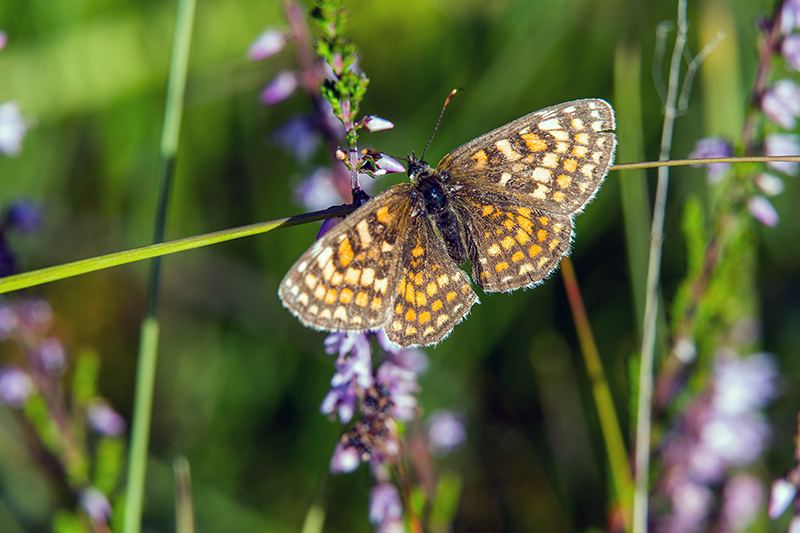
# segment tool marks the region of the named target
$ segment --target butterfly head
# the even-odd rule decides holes
[[[416,184],[427,175],[432,172],[430,165],[426,162],[416,157],[416,156],[413,152],[408,159],[408,166],[407,173],[412,183]]]

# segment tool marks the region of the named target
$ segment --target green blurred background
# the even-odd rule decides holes
[[[191,461],[199,531],[298,531],[314,498],[321,495],[328,509],[325,531],[368,531],[367,502],[372,480],[366,467],[346,476],[326,476],[331,450],[343,428],[317,412],[331,378],[333,361],[322,349],[323,334],[304,329],[281,305],[275,293],[282,275],[316,236],[317,223],[168,257],[163,264],[162,331],[147,485],[145,531],[173,530],[172,458],[183,453]],[[450,106],[427,157],[432,163],[460,144],[531,111],[575,98],[602,97],[618,107],[621,141],[617,162],[657,158],[663,116],[650,71],[657,23],[675,17],[675,2],[630,0],[352,1],[349,35],[361,49],[361,66],[372,82],[361,111],[394,121],[395,130],[362,136],[361,145],[399,156],[423,149],[445,96],[454,86],[465,89]],[[46,209],[42,233],[13,240],[24,271],[148,244],[153,231],[157,161],[175,3],[150,0],[2,0],[0,26],[11,39],[0,55],[0,103],[14,98],[34,123],[17,158],[0,157],[0,204],[30,197]],[[559,272],[535,291],[488,295],[439,347],[427,350],[432,365],[421,381],[420,402],[426,412],[445,407],[467,413],[469,443],[438,466],[463,478],[463,491],[455,526],[458,531],[581,531],[606,525],[609,486],[603,441]],[[268,61],[252,64],[245,59],[246,48],[265,27],[283,24],[280,2],[272,0],[198,0],[186,101],[167,236],[178,238],[299,213],[290,188],[328,158],[321,150],[311,164],[301,167],[269,141],[271,132],[288,118],[311,109],[302,93],[269,109],[258,104],[258,91],[279,71],[297,66],[293,46]],[[641,249],[627,243],[619,190],[622,180],[653,181],[654,175],[612,172],[596,199],[578,219],[572,256],[625,434],[632,430],[630,363],[640,345],[635,290],[646,272],[628,266],[642,260]],[[54,305],[58,332],[73,354],[89,346],[102,356],[101,392],[130,421],[138,340],[148,265],[143,262],[34,288]],[[677,121],[673,157],[687,157],[697,139],[716,133],[738,138],[756,65],[756,19],[773,8],[766,1],[704,0],[690,4],[690,50],[696,52],[721,28],[728,35],[699,73],[687,114]],[[798,183],[789,178],[786,192],[773,201],[783,219],[775,230],[754,225],[760,240],[758,277],[766,350],[779,354],[784,392],[770,411],[775,438],[763,473],[775,477],[791,466],[795,419],[800,400],[800,267]],[[8,531],[47,531],[57,507],[73,505],[22,447],[13,418],[5,411],[0,416],[0,519],[13,508],[17,525]],[[663,294],[668,306],[686,267],[679,213],[687,197],[707,195],[703,169],[674,169],[665,234]],[[641,120],[635,118],[635,99],[614,100],[632,89],[641,89]],[[649,225],[634,222],[629,230],[647,238]],[[379,179],[378,189],[407,178],[395,176]]]

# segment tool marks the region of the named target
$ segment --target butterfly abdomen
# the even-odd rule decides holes
[[[467,258],[467,254],[464,242],[464,234],[462,222],[451,207],[444,186],[436,173],[431,172],[420,180],[417,186],[422,196],[428,216],[431,218],[444,241],[449,255],[457,264],[463,264]]]

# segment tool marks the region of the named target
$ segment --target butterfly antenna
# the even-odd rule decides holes
[[[424,161],[425,154],[438,128],[441,121],[446,108],[452,99],[458,91],[458,89],[453,89],[449,94],[446,99],[443,106],[439,117],[433,131],[425,148],[420,159]]]

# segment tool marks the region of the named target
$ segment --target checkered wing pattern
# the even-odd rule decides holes
[[[461,321],[479,299],[471,287],[467,276],[449,256],[442,240],[436,233],[428,217],[423,215],[409,229],[401,261],[401,269],[393,307],[393,315],[386,324],[385,331],[391,340],[403,346],[427,345],[439,342],[449,334],[457,323]]]
[[[401,184],[380,194],[365,204],[332,229],[306,251],[290,269],[280,284],[279,293],[283,303],[304,325],[317,329],[332,331],[360,331],[383,327],[388,320],[401,269],[401,259],[406,241],[413,198],[409,191],[411,184]]]
[[[570,215],[580,212],[594,196],[613,162],[616,139],[611,131],[615,126],[614,112],[610,104],[600,99],[585,99],[556,105],[529,114],[461,146],[445,157],[436,169],[444,175],[448,175],[451,187],[469,186],[478,197],[489,193],[504,194],[524,205],[555,215]]]
[[[460,214],[466,225],[469,237],[473,243],[471,254],[473,278],[483,290],[492,292],[509,291],[524,287],[534,286],[548,276],[558,265],[561,256],[569,250],[572,234],[572,222],[568,215],[556,215],[509,203],[500,199],[490,202],[479,202],[470,197],[459,197],[455,203],[461,208]]]

